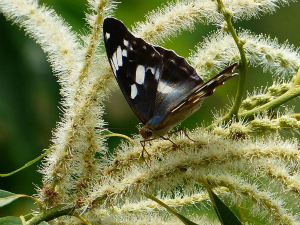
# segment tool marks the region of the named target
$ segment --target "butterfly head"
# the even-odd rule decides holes
[[[149,140],[151,138],[157,138],[162,137],[167,134],[170,129],[175,125],[173,124],[169,126],[166,125],[166,126],[159,127],[158,124],[160,123],[156,120],[160,117],[158,116],[156,117],[155,117],[147,123],[141,128],[140,133],[145,140]]]
[[[140,131],[140,133],[145,140],[150,139],[153,135],[154,132],[153,129],[149,128],[146,124]]]

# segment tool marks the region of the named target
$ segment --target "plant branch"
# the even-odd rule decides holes
[[[43,221],[49,221],[58,217],[65,215],[69,215],[73,213],[75,208],[73,207],[67,207],[64,205],[59,205],[57,206],[44,211],[41,211],[38,215],[34,216],[31,220],[27,221],[26,225],[36,225]]]
[[[227,24],[227,30],[229,31],[233,38],[238,48],[240,55],[241,59],[241,63],[239,67],[240,72],[239,73],[239,80],[235,101],[232,107],[224,119],[226,119],[230,118],[234,116],[238,118],[238,112],[242,102],[242,99],[246,89],[247,73],[247,60],[244,48],[243,46],[245,43],[244,41],[240,40],[236,33],[232,23],[231,20],[232,15],[231,14],[227,9],[226,11],[224,4],[222,0],[217,0],[218,4],[219,10],[223,15]]]
[[[187,219],[178,213],[166,204],[153,196],[149,194],[145,193],[144,195],[148,198],[154,201],[165,208],[171,213],[177,217],[183,224],[190,225],[197,225],[191,221],[187,221]]]
[[[77,213],[75,213],[74,216],[78,218],[86,225],[91,225],[91,223],[87,221],[84,217]]]
[[[217,205],[214,198],[211,190],[207,180],[205,176],[203,174],[202,177],[202,181],[204,185],[207,190],[208,194],[213,206],[218,217],[222,225],[223,223],[224,225],[224,222],[221,215],[220,214],[218,209],[217,211]]]
[[[300,86],[298,85],[296,86],[295,86],[282,95],[275,99],[257,108],[255,108],[252,110],[240,113],[239,116],[243,118],[252,119],[254,118],[254,115],[260,113],[272,110],[281,105],[296,97],[300,95]]]
[[[300,68],[299,68],[295,79],[293,84],[294,86],[299,85],[300,85]]]
[[[219,119],[209,126],[208,125],[207,129],[211,129],[214,125],[219,123],[222,121],[226,121],[234,117],[238,118],[238,112],[240,107],[242,103],[243,96],[246,90],[246,85],[248,70],[248,65],[244,47],[245,42],[239,39],[231,21],[232,16],[230,12],[226,10],[224,4],[222,0],[217,0],[218,4],[219,12],[223,14],[224,17],[227,24],[226,28],[228,31],[232,36],[238,48],[240,55],[239,77],[239,81],[235,99],[233,105],[227,114]]]
[[[16,170],[9,173],[4,174],[0,174],[0,177],[5,177],[10,176],[30,166],[41,159],[45,156],[50,152],[51,148],[47,149],[42,150],[45,152],[41,154],[41,155],[34,159],[28,162],[23,166]]]
[[[294,115],[293,113],[293,117],[298,120],[300,120],[300,113],[295,113]]]

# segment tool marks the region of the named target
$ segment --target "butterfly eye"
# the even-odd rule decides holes
[[[153,134],[153,130],[149,129],[145,127],[143,127],[140,131],[141,134],[144,139],[149,139]]]

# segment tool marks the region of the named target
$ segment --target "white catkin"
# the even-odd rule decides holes
[[[238,33],[239,38],[245,42],[244,48],[245,48],[246,55],[250,65],[261,66],[265,72],[269,71],[277,76],[290,76],[295,74],[300,65],[300,60],[299,49],[295,49],[294,46],[287,43],[279,44],[276,39],[272,39],[264,35],[256,35],[247,30],[240,30]],[[227,33],[220,31],[213,33],[205,39],[203,43],[199,44],[196,50],[189,59],[196,69],[199,75],[204,77],[211,74],[212,71],[217,71],[226,67],[227,65],[239,60],[239,53],[233,38]]]
[[[133,28],[134,33],[138,36],[143,38],[151,43],[158,44],[171,37],[175,37],[183,30],[190,30],[194,28],[194,23],[198,22],[203,23],[209,23],[223,25],[224,20],[221,14],[217,12],[217,7],[216,2],[209,0],[187,0],[185,1],[178,1],[172,2],[149,13],[146,17],[146,21],[137,23]],[[262,15],[275,12],[279,5],[284,5],[295,1],[293,0],[223,0],[225,7],[232,15],[234,21],[246,19],[248,20],[254,17],[257,18]]]

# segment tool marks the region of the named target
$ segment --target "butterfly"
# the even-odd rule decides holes
[[[194,113],[199,109],[204,98],[212,95],[215,89],[229,79],[238,74],[234,72],[239,63],[233,64],[205,83],[195,70],[184,58],[177,55],[174,51],[158,46],[151,45],[142,39],[131,34],[122,22],[114,18],[107,17],[103,23],[103,30],[104,42],[108,59],[119,86],[124,96],[132,110],[144,125],[140,131],[142,137],[146,140],[152,137],[161,137],[168,133],[174,126],[180,123]]]

